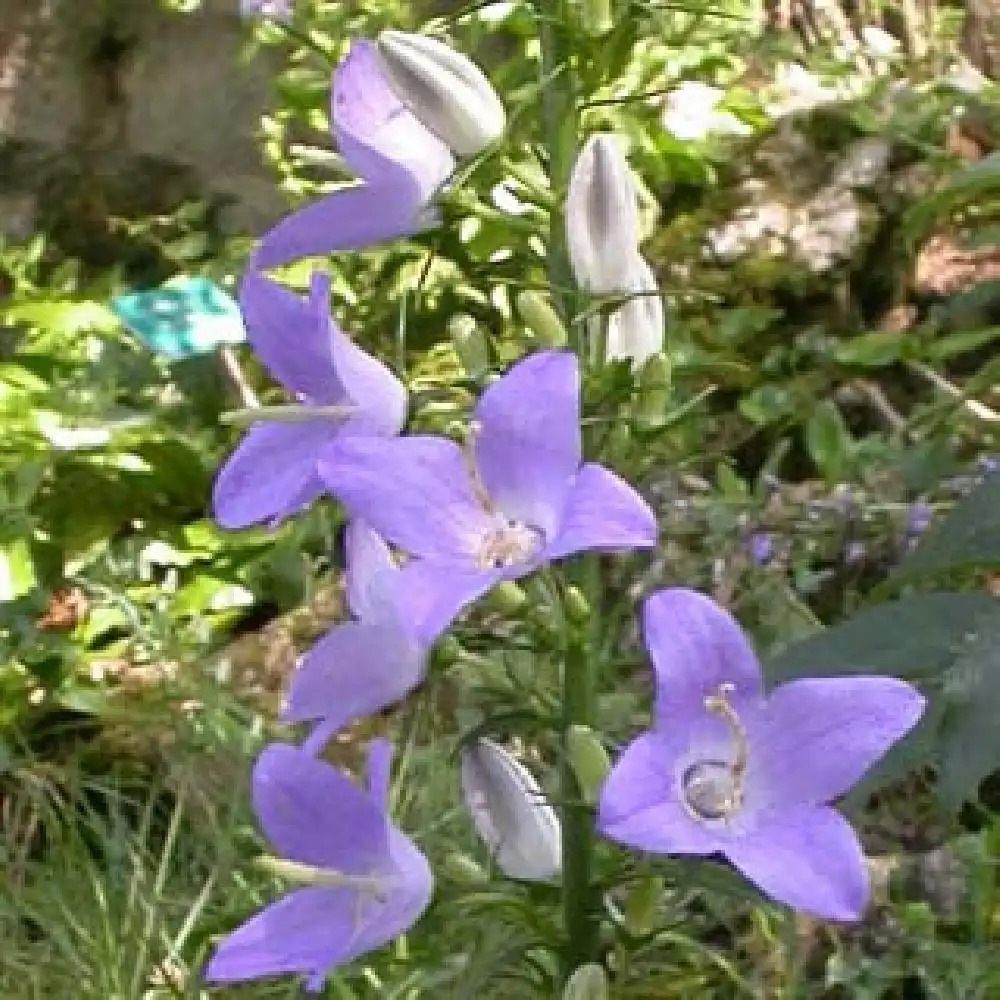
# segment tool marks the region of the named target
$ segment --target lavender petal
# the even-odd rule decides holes
[[[557,533],[543,553],[546,559],[555,559],[584,550],[621,550],[640,547],[645,548],[656,546],[658,531],[655,516],[647,504],[630,485],[602,465],[588,463],[581,468],[575,477],[559,519]]]
[[[669,588],[656,593],[647,599],[643,608],[644,639],[655,670],[656,694],[654,713],[656,724],[668,727],[677,719],[687,719],[705,713],[704,698],[718,694],[720,685],[726,684],[734,686],[728,698],[732,704],[757,703],[761,697],[762,684],[758,661],[741,628],[731,615],[706,596],[685,588]]]
[[[214,518],[223,528],[236,529],[263,522],[278,522],[302,509],[323,492],[323,484],[317,472],[317,459],[320,449],[337,434],[337,423],[330,420],[315,420],[296,424],[261,422],[250,428],[219,470],[213,488],[212,506]]]
[[[761,824],[751,835],[728,843],[724,853],[741,872],[767,894],[793,908],[824,919],[850,921],[859,919],[865,908],[868,896],[868,882],[863,853],[854,832],[846,821],[833,810],[825,807],[802,806],[774,812],[771,822]]]
[[[641,735],[628,745],[610,772],[601,790],[596,824],[604,836],[639,849],[656,853],[707,855],[719,850],[719,838],[709,829],[695,820],[682,804],[676,773],[678,758],[685,748],[680,737],[652,731]]]
[[[555,534],[560,512],[581,462],[579,363],[574,354],[558,351],[543,351],[530,355],[513,366],[503,377],[484,392],[476,408],[475,456],[482,482],[492,501],[508,516],[539,528],[548,539]]]
[[[331,765],[317,759],[299,747],[275,742],[263,749],[253,769],[252,798],[254,811],[267,838],[282,855],[299,862],[344,873],[366,873],[384,864],[388,848],[388,826],[385,816],[353,782]]]
[[[759,796],[762,808],[782,808],[803,804],[823,804],[848,790],[896,742],[918,723],[926,702],[913,686],[893,678],[873,676],[856,676],[839,678],[810,678],[793,681],[777,688],[766,701],[754,739],[755,798]]]
[[[351,517],[362,518],[381,536],[413,555],[453,563],[456,569],[474,569],[474,546],[491,525],[475,496],[464,453],[448,439],[419,435],[402,438],[343,437],[321,452],[318,472],[331,493],[344,505]]]

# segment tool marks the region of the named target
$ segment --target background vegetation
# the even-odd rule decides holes
[[[995,76],[1000,58],[997,6],[871,6],[627,1],[615,4],[614,28],[579,53],[587,128],[623,131],[645,190],[646,251],[664,288],[672,382],[636,424],[608,424],[608,445],[662,517],[664,546],[641,566],[640,592],[677,581],[711,591],[752,630],[772,678],[830,669],[845,657],[952,692],[923,741],[848,803],[874,861],[879,901],[860,927],[817,926],[762,904],[720,870],[659,864],[628,873],[630,890],[610,899],[622,933],[609,947],[617,997],[991,998],[1000,996],[1000,768],[1000,473],[1000,93],[963,60]],[[180,202],[168,216],[130,218],[118,232],[118,262],[73,251],[46,229],[0,244],[0,847],[5,871],[0,896],[0,997],[54,1000],[299,996],[294,981],[209,991],[197,979],[211,942],[278,889],[251,861],[261,848],[245,802],[249,759],[274,729],[275,695],[300,649],[339,612],[337,511],[328,503],[274,532],[221,533],[206,512],[212,474],[237,432],[219,419],[249,385],[263,400],[282,401],[249,355],[237,350],[243,385],[216,353],[172,361],[150,351],[121,325],[108,303],[115,294],[186,272],[232,287],[253,236],[224,239],[203,202]],[[249,54],[266,46],[283,60],[258,140],[290,204],[339,178],[325,117],[330,67],[353,37],[438,19],[489,71],[511,114],[512,138],[444,206],[446,226],[427,237],[333,260],[334,308],[349,329],[403,372],[426,422],[444,430],[463,412],[487,368],[518,356],[533,340],[513,303],[517,289],[543,285],[547,192],[536,147],[539,76],[536,11],[525,2],[430,10],[386,0],[376,5],[299,0],[292,33],[270,23],[247,24]],[[460,733],[485,722],[532,745],[518,717],[545,704],[556,684],[510,648],[472,665],[438,669],[403,708],[365,726],[394,736],[403,748],[395,811],[432,859],[439,878],[435,904],[411,936],[331,980],[324,997],[545,997],[555,890],[487,882],[485,856],[462,809],[452,755]],[[624,737],[642,717],[647,699],[639,649],[626,643],[621,687],[600,706],[608,737]],[[704,131],[705,111],[676,95],[685,80],[719,87],[717,131]],[[629,393],[627,372],[612,368],[608,391]],[[354,733],[336,751],[352,765]]]

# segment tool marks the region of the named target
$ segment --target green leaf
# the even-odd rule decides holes
[[[982,616],[995,613],[1000,605],[996,599],[983,592],[955,592],[942,591],[914,595],[863,609],[849,619],[818,634],[790,645],[763,664],[765,677],[771,686],[804,676],[843,676],[873,673],[885,674],[910,680],[924,681],[941,676],[969,644]]]
[[[975,798],[980,782],[990,774],[1000,769],[1000,622],[1000,613],[980,618],[978,630],[967,644],[964,653],[955,660],[944,676],[945,714],[938,739],[940,760],[938,794],[944,805],[955,809],[967,798]]]
[[[843,364],[871,368],[879,368],[887,366],[900,359],[903,341],[901,335],[895,332],[876,331],[864,334],[838,345],[834,353],[836,360]]]
[[[820,471],[829,483],[836,483],[843,480],[853,448],[853,441],[838,407],[828,399],[820,402],[807,423],[805,431],[806,446],[810,456]]]
[[[29,539],[21,537],[0,544],[0,602],[15,600],[33,590],[37,583],[33,558]]]
[[[8,321],[25,322],[51,332],[70,335],[91,331],[112,331],[117,325],[117,320],[109,308],[98,302],[67,300],[44,300],[22,303],[5,308],[1,313]]]
[[[928,347],[926,352],[928,357],[933,360],[943,360],[959,355],[977,350],[1000,337],[1000,325],[981,329],[969,330],[938,337]]]
[[[934,524],[921,538],[918,545],[906,555],[894,574],[897,579],[908,575],[950,571],[963,567],[985,566],[1000,563],[1000,475],[990,475],[971,493],[957,502],[949,514]]]

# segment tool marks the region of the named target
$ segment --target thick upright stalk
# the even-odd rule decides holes
[[[578,582],[591,610],[589,624],[571,626],[563,677],[563,763],[561,775],[563,844],[562,866],[564,927],[566,936],[564,955],[564,975],[568,977],[578,965],[596,960],[600,914],[592,877],[593,817],[591,808],[585,803],[570,762],[565,738],[572,725],[593,726],[597,681],[596,656],[600,648],[599,623],[599,556],[587,553],[578,560],[579,574]]]
[[[585,555],[578,560],[576,581],[591,608],[590,625],[571,624],[568,630],[563,678],[563,760],[561,776],[563,852],[562,865],[565,944],[562,969],[566,979],[576,967],[597,957],[599,917],[592,876],[593,821],[591,809],[585,804],[570,762],[565,737],[572,725],[593,725],[596,689],[597,607],[600,598],[597,556]],[[547,267],[551,298],[570,334],[570,341],[585,367],[587,363],[580,326],[572,324],[577,305],[572,272],[567,252],[564,210],[565,197],[578,143],[578,120],[573,62],[572,17],[569,0],[536,0],[541,51],[542,105],[545,143],[553,202],[550,214]]]
[[[547,269],[553,301],[568,329],[575,309],[572,273],[567,252],[563,207],[566,191],[578,144],[578,117],[572,56],[571,13],[568,0],[539,0],[536,5],[541,49],[541,89],[545,145],[548,161],[549,179],[553,197],[548,245]],[[579,339],[570,330],[571,342],[577,347]]]

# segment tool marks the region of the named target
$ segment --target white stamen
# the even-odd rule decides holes
[[[480,567],[484,569],[502,569],[526,560],[541,548],[543,541],[542,533],[536,528],[524,522],[506,518],[498,514],[494,518],[494,526],[487,531],[481,540],[477,558]]]
[[[736,688],[731,683],[724,683],[719,686],[718,693],[704,698],[704,706],[707,711],[720,717],[730,731],[733,745],[733,756],[729,762],[712,759],[697,761],[688,766],[680,780],[685,804],[694,817],[701,820],[727,820],[741,808],[743,797],[743,784],[748,763],[748,742],[746,730],[728,699]]]

